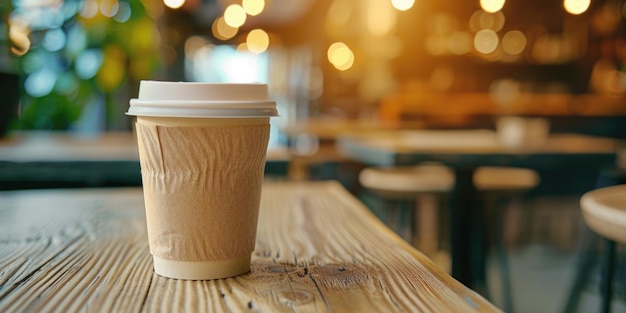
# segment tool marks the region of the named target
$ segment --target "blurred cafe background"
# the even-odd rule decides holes
[[[0,189],[140,185],[138,163],[133,157],[133,119],[125,115],[129,99],[137,96],[139,82],[144,79],[209,82],[260,82],[269,84],[271,96],[277,103],[280,117],[273,119],[266,173],[271,180],[338,180],[382,219],[383,201],[364,187],[358,175],[371,165],[347,156],[338,147],[338,138],[349,133],[375,137],[379,131],[406,130],[496,130],[501,140],[519,140],[519,132],[532,133],[540,140],[549,134],[577,134],[619,141],[626,140],[626,5],[621,0],[143,0],[5,0],[0,3]],[[540,181],[504,214],[506,227],[504,243],[508,257],[512,301],[506,300],[497,253],[488,253],[487,277],[490,301],[518,312],[562,312],[571,296],[586,237],[591,236],[582,219],[578,200],[583,193],[598,186],[598,170],[580,167],[565,170],[539,172]],[[592,274],[577,297],[579,312],[594,312],[601,296],[598,286],[599,274]],[[615,285],[614,307],[626,312],[626,271],[616,271],[622,282]],[[428,255],[443,268],[450,271],[449,246]],[[105,150],[67,159],[62,149],[78,152],[80,145]],[[431,240],[443,242],[446,235],[445,217],[435,219],[442,229]],[[607,169],[621,178],[621,157],[617,146],[614,168]],[[270,150],[279,161],[274,169],[269,167]],[[101,163],[89,163],[90,158],[105,155]],[[50,170],[46,157],[57,163]]]

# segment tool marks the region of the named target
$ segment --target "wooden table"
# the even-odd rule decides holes
[[[338,139],[338,148],[347,157],[367,164],[382,166],[412,165],[427,161],[436,161],[449,165],[455,170],[456,180],[450,217],[452,268],[452,276],[475,290],[481,290],[486,287],[484,253],[472,248],[472,240],[478,240],[481,226],[480,212],[482,207],[473,182],[473,173],[478,166],[513,166],[530,168],[542,171],[559,169],[568,171],[597,170],[614,165],[619,142],[611,139],[572,134],[551,134],[542,145],[531,147],[506,147],[501,144],[495,132],[490,130],[400,130],[361,134],[356,133],[346,134]]]
[[[130,132],[109,132],[94,134],[78,134],[67,132],[35,132],[18,132],[6,138],[0,139],[0,190],[27,188],[58,187],[136,186],[141,185],[141,178],[136,135]],[[266,171],[267,175],[286,176],[290,157],[288,150],[282,147],[269,147],[266,165]]]
[[[476,293],[459,283],[383,225],[357,200],[336,182],[298,183],[269,183],[264,184],[256,249],[253,255],[251,272],[234,278],[209,281],[186,281],[163,278],[153,273],[147,238],[142,194],[139,188],[81,189],[66,189],[0,192],[0,312],[70,312],[85,311],[108,312],[208,312],[495,312],[500,311]]]

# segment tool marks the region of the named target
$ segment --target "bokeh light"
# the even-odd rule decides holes
[[[210,44],[210,42],[206,39],[200,36],[191,36],[185,41],[184,46],[185,56],[188,58],[193,59],[193,57],[197,52],[198,51],[204,47]]]
[[[248,48],[248,46],[246,42],[244,42],[237,45],[236,50],[237,52],[244,53],[250,52]]]
[[[388,34],[395,28],[397,20],[396,12],[388,1],[369,0],[367,8],[367,28],[372,35],[379,36],[383,36]]]
[[[264,30],[260,29],[254,29],[248,33],[246,41],[247,47],[249,51],[253,53],[258,54],[262,53],[266,51],[269,45],[269,36]]]
[[[474,37],[474,48],[480,53],[484,54],[488,54],[494,52],[498,46],[499,40],[497,33],[495,31],[488,29],[484,29],[477,32]]]
[[[82,6],[82,2],[80,1],[64,1],[61,10],[60,10],[65,20],[73,19],[80,10]]]
[[[130,38],[131,48],[135,51],[148,51],[152,50],[154,46],[158,45],[161,39],[160,32],[156,29],[156,25],[151,21],[147,19],[143,19],[132,24],[132,28],[130,28]]]
[[[458,21],[456,17],[450,14],[444,13],[438,13],[428,17],[427,26],[430,32],[434,34],[448,34],[458,29]]]
[[[103,16],[111,18],[117,14],[119,10],[119,2],[116,0],[103,0],[100,2],[99,9]]]
[[[75,76],[68,72],[60,72],[54,89],[58,93],[66,95],[71,96],[71,94],[75,92],[78,88],[79,83]]]
[[[472,15],[470,19],[470,29],[475,32],[484,29],[490,29],[495,31],[499,31],[503,28],[506,19],[503,13],[500,11],[493,13],[489,13],[482,10],[476,10]]]
[[[104,48],[103,57],[103,61],[99,71],[96,75],[97,81],[101,89],[105,91],[110,91],[115,89],[122,83],[126,76],[126,68],[125,64],[126,56],[123,50],[122,50],[116,46],[110,45]]]
[[[392,4],[395,9],[402,11],[406,11],[413,7],[415,0],[392,0]]]
[[[43,39],[42,46],[47,50],[51,52],[55,52],[60,50],[65,47],[67,41],[67,37],[65,33],[62,29],[53,29],[47,31]]]
[[[75,70],[78,77],[82,79],[87,80],[93,78],[99,70],[101,65],[103,61],[103,56],[101,50],[95,48],[86,50],[79,54],[75,62]]]
[[[571,14],[574,15],[579,15],[585,12],[586,12],[590,5],[590,0],[564,0],[563,5],[566,11]]]
[[[480,0],[480,5],[483,10],[490,13],[494,13],[500,11],[503,7],[505,3],[505,0]]]
[[[22,68],[25,73],[29,74],[37,71],[44,67],[47,61],[49,54],[44,51],[40,49],[38,49],[30,52],[22,57]]]
[[[98,2],[95,0],[84,0],[83,4],[79,12],[79,15],[84,18],[88,19],[92,18],[96,16],[98,12]]]
[[[75,25],[68,30],[67,35],[67,41],[65,51],[70,57],[75,57],[84,50],[86,49],[88,43],[87,36],[84,28]]]
[[[490,85],[489,90],[489,95],[492,100],[498,105],[503,106],[507,106],[512,104],[519,99],[522,93],[521,86],[519,82],[515,80],[509,79],[500,79],[495,81]]]
[[[132,10],[130,5],[126,2],[120,2],[118,11],[115,15],[114,18],[117,22],[122,23],[123,23],[127,22],[130,18],[132,14]]]
[[[44,68],[31,74],[26,77],[24,84],[25,91],[31,96],[35,98],[42,97],[48,95],[53,90],[57,77],[56,72],[50,69]]]
[[[517,55],[522,53],[526,47],[527,43],[526,37],[523,32],[516,30],[507,32],[502,39],[502,49],[507,53],[511,55]]]
[[[163,0],[163,2],[165,5],[166,6],[173,9],[177,9],[183,6],[185,2],[185,0]]]
[[[453,33],[448,39],[448,50],[452,53],[457,55],[461,55],[466,54],[471,51],[472,45],[472,38],[471,33],[458,31]]]
[[[236,28],[241,27],[245,23],[246,19],[246,13],[244,9],[241,5],[231,4],[225,9],[224,14],[224,19],[227,25],[231,27]]]
[[[263,0],[243,0],[242,2],[242,6],[247,15],[253,16],[260,15],[258,14],[262,13],[265,7],[265,1]]]
[[[327,22],[332,26],[341,26],[347,24],[350,19],[352,15],[353,10],[350,1],[346,0],[334,0],[330,6],[327,13]]]
[[[329,46],[327,54],[328,59],[333,66],[339,70],[344,71],[351,68],[354,62],[354,55],[352,51],[345,43],[341,42],[335,42]]]
[[[222,40],[227,40],[233,38],[238,32],[238,28],[232,27],[228,25],[223,17],[220,17],[213,21],[212,28],[212,33],[215,38]]]

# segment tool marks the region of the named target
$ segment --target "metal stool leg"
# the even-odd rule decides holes
[[[573,313],[577,311],[580,297],[589,279],[589,275],[597,261],[597,255],[596,251],[598,240],[597,236],[589,229],[585,226],[582,241],[580,259],[576,269],[576,275],[568,296],[564,311],[564,313]]]
[[[412,239],[414,231],[413,230],[413,215],[415,207],[414,201],[404,199],[398,200],[398,212],[396,224],[397,229],[397,233],[406,241],[410,243],[413,241]]]
[[[471,254],[472,260],[473,284],[472,288],[480,294],[489,299],[490,295],[489,288],[486,277],[488,253],[488,233],[485,227],[490,224],[485,221],[486,217],[485,212],[487,211],[484,207],[484,195],[478,194],[474,200],[475,214],[472,218],[472,221],[474,230],[471,234],[471,245],[472,249]]]
[[[507,209],[506,207],[501,209],[496,208],[495,231],[495,247],[498,258],[501,275],[501,280],[503,296],[503,305],[506,312],[512,313],[514,309],[509,265],[506,251],[506,247],[503,238],[503,211]]]
[[[612,285],[613,281],[612,280],[614,271],[615,259],[615,250],[616,246],[615,242],[607,239],[604,239],[604,252],[603,269],[601,287],[602,301],[601,308],[601,312],[607,313],[611,311],[611,303],[613,287]]]

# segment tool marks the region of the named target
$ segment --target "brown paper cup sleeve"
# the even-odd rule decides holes
[[[213,261],[230,259],[249,255],[254,249],[265,159],[269,134],[269,125],[239,125],[196,127],[169,127],[148,125],[136,123],[150,247],[152,254],[162,259],[189,261]]]

